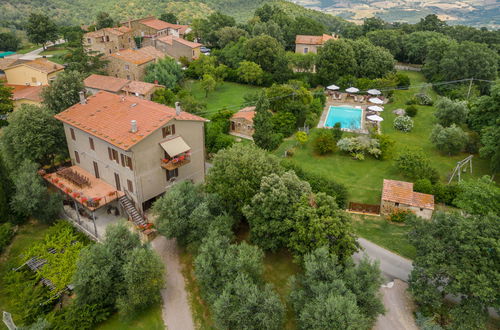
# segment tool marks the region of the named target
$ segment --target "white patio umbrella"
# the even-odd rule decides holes
[[[368,119],[372,121],[379,122],[383,121],[383,118],[377,115],[369,115],[371,116],[367,116],[367,120]]]
[[[381,112],[385,110],[382,107],[375,105],[372,106],[368,106],[368,110],[377,112]]]
[[[380,105],[384,103],[382,100],[377,97],[373,97],[375,98],[371,98],[370,97],[369,102]]]
[[[381,95],[381,91],[380,91],[376,89],[371,89],[366,92],[369,94],[375,96]]]
[[[346,92],[351,93],[358,93],[359,91],[359,89],[354,87],[350,87],[346,89]]]
[[[340,89],[340,87],[332,84],[332,85],[329,86],[325,88],[329,90],[335,91]]]

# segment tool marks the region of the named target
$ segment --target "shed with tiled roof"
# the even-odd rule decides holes
[[[230,122],[230,134],[236,136],[248,139],[253,139],[252,137],[254,133],[253,119],[255,115],[255,106],[250,106],[243,108],[237,112],[231,117]]]
[[[434,197],[433,195],[416,192],[413,191],[413,183],[401,181],[384,179],[383,184],[383,188],[381,202],[381,212],[384,214],[390,214],[393,210],[398,208],[407,209],[413,212],[423,218],[430,219],[434,209]]]

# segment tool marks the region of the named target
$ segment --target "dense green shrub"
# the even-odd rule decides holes
[[[399,223],[405,223],[409,217],[414,216],[414,214],[411,210],[398,208],[394,208],[388,216],[388,220],[392,222]]]
[[[465,146],[465,151],[468,153],[472,154],[476,154],[478,153],[481,146],[481,140],[480,136],[477,132],[473,131],[467,133],[467,142]]]
[[[414,105],[418,103],[415,97],[412,97],[408,99],[405,103],[407,105]]]
[[[376,158],[379,158],[381,154],[381,150],[379,148],[379,142],[377,139],[373,139],[367,136],[359,135],[361,136],[343,138],[337,142],[337,147],[342,151],[348,153],[353,157],[358,160],[364,160],[365,154],[369,154]]]
[[[348,190],[344,185],[324,176],[314,173],[306,172],[299,167],[293,160],[283,159],[281,163],[287,170],[293,170],[299,178],[309,183],[313,192],[317,193],[322,192],[330,196],[334,197],[339,207],[343,208],[347,208],[348,194]]]
[[[378,140],[380,153],[379,159],[386,160],[392,158],[394,151],[395,142],[396,142],[393,138],[388,135],[384,134],[375,134],[373,137]]]
[[[431,97],[424,93],[417,93],[419,94],[415,94],[415,97],[417,104],[425,106],[431,106],[433,105],[433,101]]]
[[[418,192],[428,194],[434,194],[434,188],[432,184],[429,179],[420,179],[414,182],[413,190],[416,192]]]
[[[410,85],[410,80],[409,76],[403,73],[399,72],[395,74],[398,80],[398,84],[397,87],[407,89]]]
[[[409,105],[405,110],[406,115],[410,117],[415,117],[417,115],[418,109],[415,105]]]
[[[313,149],[317,154],[322,155],[328,154],[334,152],[336,148],[335,142],[333,138],[332,131],[328,129],[319,129],[316,133],[312,141],[313,145]]]
[[[406,148],[398,154],[395,160],[397,168],[402,171],[405,176],[411,179],[416,180],[428,178],[433,184],[439,180],[439,175],[436,169],[432,167],[430,160],[423,151],[422,149],[414,149]]]
[[[395,118],[393,124],[395,129],[405,132],[410,132],[413,128],[413,120],[408,116],[399,116]]]
[[[0,253],[2,252],[4,248],[8,246],[10,242],[14,235],[14,231],[11,224],[7,222],[8,223],[0,224]]]
[[[84,305],[73,303],[72,304],[60,310],[56,310],[48,315],[47,320],[50,325],[49,329],[67,330],[80,329],[84,330],[91,329],[97,324],[104,321],[109,317],[110,313],[109,309],[104,309],[99,305],[90,305],[88,304]]]

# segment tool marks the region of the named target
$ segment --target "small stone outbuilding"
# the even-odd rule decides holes
[[[255,106],[249,106],[251,107],[246,107],[240,110],[231,117],[230,122],[230,134],[236,136],[249,139],[253,139],[252,136],[254,133],[253,119],[255,115]]]
[[[413,191],[413,183],[394,180],[390,180],[384,179],[383,184],[383,189],[381,203],[381,213],[386,215],[391,213],[395,208],[406,209],[425,219],[430,219],[432,216],[434,208],[434,196],[429,194],[425,194]]]

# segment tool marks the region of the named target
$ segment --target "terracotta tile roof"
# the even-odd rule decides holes
[[[2,71],[11,66],[24,63],[29,62],[29,60],[23,60],[19,59],[16,57],[7,57],[0,59],[0,70],[2,70]]]
[[[383,184],[382,200],[409,205],[421,208],[434,209],[434,196],[432,195],[413,192],[413,183],[406,182],[394,180],[388,180],[384,179]]]
[[[118,92],[131,81],[125,79],[102,75],[92,74],[84,80],[84,85],[85,87],[114,92]]]
[[[155,58],[161,58],[165,57],[165,54],[161,51],[152,46],[146,46],[137,50],[138,51],[146,55],[148,55]]]
[[[128,33],[132,31],[131,29],[125,26],[120,26],[122,27],[112,28],[105,28],[95,31],[89,32],[84,34],[84,37],[89,38],[87,37],[93,38],[97,38],[102,37],[105,35],[113,34],[114,35],[120,36],[126,33]]]
[[[67,124],[84,131],[121,149],[127,150],[155,131],[160,128],[173,119],[179,120],[198,121],[208,121],[205,119],[183,111],[178,115],[176,115],[176,110],[170,107],[136,97],[132,96],[121,96],[107,92],[101,91],[89,97],[86,104],[78,103],[56,115],[55,118]],[[138,129],[136,133],[130,132],[131,120],[136,120]]]
[[[249,122],[253,122],[253,118],[255,115],[255,106],[248,106],[250,107],[246,107],[240,110],[232,116],[232,118],[237,119],[245,119],[249,121]]]
[[[14,89],[12,90],[13,96],[13,100],[20,100],[24,99],[29,100],[36,102],[41,102],[42,100],[41,93],[43,86],[35,86],[15,85],[11,85],[7,84],[5,85]]]
[[[167,36],[166,36],[158,38],[157,40],[168,44],[171,45],[173,45],[174,41],[178,42],[187,46],[191,48],[195,48],[203,46],[202,45],[202,44],[194,42],[189,41],[182,38],[171,35]]]
[[[321,45],[323,44],[327,41],[333,39],[338,39],[338,37],[326,34],[321,35],[323,36],[316,36],[302,35],[298,35],[297,34],[295,43],[298,44]]]
[[[48,59],[42,58],[37,58],[37,59],[30,61],[18,63],[15,63],[11,65],[6,69],[9,69],[15,67],[22,66],[20,65],[26,66],[39,71],[49,74],[54,72],[59,71],[64,69],[64,66],[47,60]]]
[[[140,23],[156,30],[164,30],[170,28],[175,28],[176,24],[169,23],[155,18],[151,19],[148,19],[140,21]]]
[[[114,53],[108,56],[120,59],[126,62],[133,63],[139,65],[153,61],[157,58],[162,56],[155,56],[154,54],[158,55],[158,51],[151,46],[149,46],[137,50],[133,49],[127,49]],[[152,48],[156,51],[150,51],[152,50],[148,48]],[[160,52],[163,57],[164,55]]]
[[[150,91],[156,87],[162,87],[161,85],[150,83],[138,81],[130,81],[127,85],[122,88],[123,91],[134,94],[137,93],[141,95],[145,95],[150,92]]]

